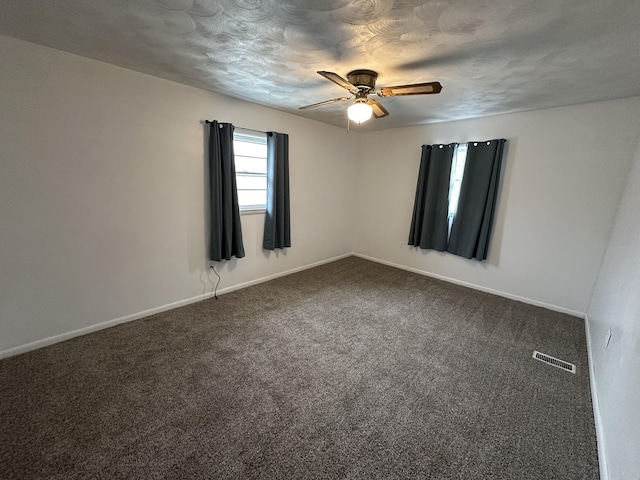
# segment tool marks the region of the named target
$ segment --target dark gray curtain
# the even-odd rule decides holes
[[[448,202],[451,168],[455,145],[423,145],[417,186],[408,244],[422,248],[443,251],[447,250],[448,226]]]
[[[211,196],[211,247],[210,260],[219,261],[223,259],[229,260],[233,256],[240,258],[245,256],[243,244],[238,200],[237,195],[233,141],[234,125],[227,123],[210,122],[209,145],[210,192]]]
[[[486,142],[469,143],[467,156],[456,215],[453,221],[449,241],[448,251],[466,258],[475,258],[482,261],[487,258],[491,229],[497,197],[498,187],[504,144],[506,140],[502,139],[497,139]]]
[[[267,132],[267,197],[263,244],[263,248],[268,250],[281,249],[291,246],[290,233],[290,214],[288,149],[289,143],[288,135],[274,132]]]

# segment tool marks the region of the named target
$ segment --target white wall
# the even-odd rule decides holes
[[[589,340],[593,375],[592,382],[595,386],[600,429],[599,434],[606,457],[608,475],[602,477],[614,480],[638,480],[640,476],[640,208],[640,148],[639,144],[632,166],[602,266],[588,311]],[[607,348],[606,344],[607,333],[610,329],[612,334]]]
[[[242,216],[246,257],[226,263],[221,269],[223,289],[352,252],[356,143],[343,130],[259,106],[6,37],[0,36],[0,220],[0,357],[46,343],[50,338],[113,321],[128,319],[211,292],[214,276],[207,268],[207,183],[205,163],[205,130],[200,121],[213,118],[249,128],[289,133],[292,212],[292,247],[284,253],[265,253],[261,248],[263,214]]]
[[[640,98],[636,98],[489,117],[362,134],[358,167],[358,224],[356,238],[356,252],[400,266],[451,279],[483,289],[577,315],[584,314],[593,288],[635,145],[635,136],[640,126]],[[488,260],[484,262],[468,260],[449,254],[406,247],[412,212],[422,144],[460,142],[507,138],[503,167],[503,177]]]

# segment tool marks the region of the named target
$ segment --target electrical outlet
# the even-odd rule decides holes
[[[609,329],[607,333],[606,339],[605,342],[605,348],[608,348],[612,335],[611,329]]]

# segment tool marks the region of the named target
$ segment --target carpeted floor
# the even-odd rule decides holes
[[[0,479],[597,479],[598,469],[583,321],[579,319],[352,257],[208,300],[0,361]],[[534,348],[578,365],[575,375],[531,359]]]

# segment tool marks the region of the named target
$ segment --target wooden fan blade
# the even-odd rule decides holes
[[[373,109],[372,115],[376,118],[380,118],[389,115],[388,111],[375,99],[368,99],[367,102]]]
[[[428,82],[430,83],[425,83],[405,85],[398,86],[384,87],[378,90],[378,95],[383,97],[390,96],[418,95],[423,94],[436,94],[440,92],[442,88],[441,84],[438,82]]]
[[[352,84],[348,81],[339,75],[333,72],[323,71],[316,72],[321,75],[327,79],[350,91],[355,90],[357,91],[357,87]]]
[[[305,106],[301,107],[298,108],[300,109],[308,109],[317,107],[337,102],[349,100],[349,99],[353,97],[340,97],[342,98],[337,98]]]

